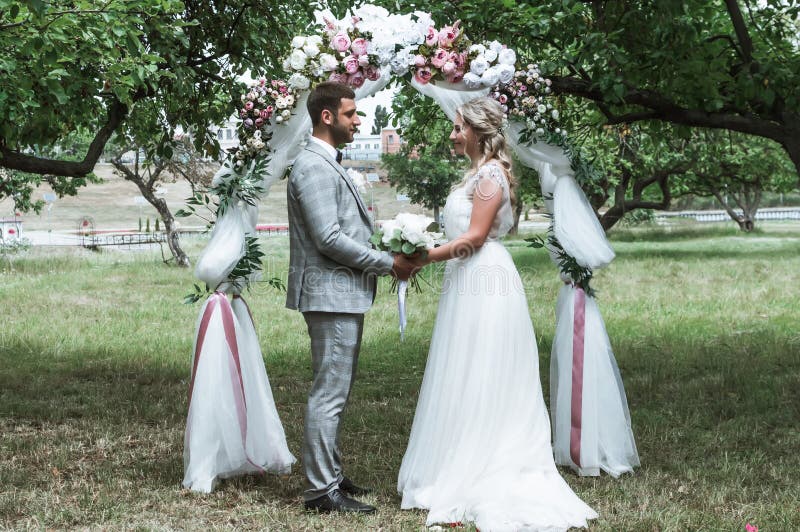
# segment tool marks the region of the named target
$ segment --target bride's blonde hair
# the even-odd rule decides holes
[[[487,161],[494,159],[500,162],[505,172],[509,185],[512,207],[516,202],[516,194],[517,182],[513,172],[512,160],[509,150],[507,139],[503,130],[506,117],[499,102],[489,97],[481,97],[469,101],[461,105],[457,111],[463,120],[472,130],[477,138],[481,158],[477,161],[473,161],[474,169],[478,168]]]

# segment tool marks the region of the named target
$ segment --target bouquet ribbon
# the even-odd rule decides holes
[[[399,281],[398,286],[398,301],[399,323],[399,328],[401,339],[401,341],[404,341],[404,333],[407,323],[406,308],[405,304],[408,285],[408,281]]]

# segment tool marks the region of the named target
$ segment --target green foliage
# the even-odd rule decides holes
[[[422,205],[437,212],[444,204],[453,185],[463,177],[464,163],[452,151],[449,139],[452,123],[433,101],[422,96],[410,87],[404,87],[395,98],[392,108],[399,109],[394,119],[406,144],[400,153],[384,155],[381,161],[387,170],[390,183],[400,191],[406,194],[412,202]]]
[[[371,130],[371,135],[380,135],[382,130],[388,125],[389,121],[389,111],[381,105],[376,106],[374,119],[373,126]]]
[[[191,0],[111,0],[101,3],[86,1],[17,2],[0,0],[0,75],[4,81],[0,97],[0,145],[22,155],[31,145],[57,145],[71,130],[84,129],[103,146],[109,137],[104,128],[117,129],[126,120],[131,137],[151,140],[158,154],[167,158],[175,127],[194,132],[197,149],[215,154],[218,150],[216,139],[204,133],[210,125],[224,122],[235,110],[234,101],[244,89],[237,78],[250,71],[269,74],[281,68],[277,62],[288,47],[292,34],[310,21],[318,2],[284,2],[277,11],[269,2],[254,3],[241,0],[222,3]],[[43,173],[52,172],[44,162]]]

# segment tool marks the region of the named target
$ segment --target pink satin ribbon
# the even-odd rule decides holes
[[[242,439],[245,457],[250,464],[261,472],[265,472],[263,468],[252,461],[247,452],[247,409],[238,346],[235,329],[233,312],[231,304],[224,293],[216,292],[209,297],[210,301],[207,305],[199,327],[189,390],[189,407],[190,409],[195,379],[200,356],[208,327],[216,307],[220,307],[224,333],[231,355],[229,362],[232,390]],[[252,315],[246,301],[242,298],[241,300],[245,305],[252,323]]]
[[[576,466],[581,467],[581,436],[582,414],[582,403],[584,356],[585,322],[585,291],[578,286],[573,285],[575,291],[573,315],[573,337],[572,346],[573,350],[572,371],[571,406],[570,456]]]

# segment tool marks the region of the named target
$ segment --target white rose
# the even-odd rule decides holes
[[[500,83],[509,83],[514,77],[515,71],[513,65],[505,64],[501,64],[494,68],[498,69],[499,78]]]
[[[310,80],[306,77],[299,73],[294,73],[290,77],[287,84],[291,87],[302,90],[308,89],[310,85]]]
[[[289,94],[285,97],[286,102],[286,106],[289,107],[293,106],[295,102],[295,99],[293,95]]]
[[[489,63],[484,56],[480,55],[473,59],[470,63],[470,71],[478,76],[482,75],[489,67]]]
[[[291,114],[290,110],[286,109],[281,112],[281,116],[282,116],[284,120],[288,120],[290,118]]]
[[[547,109],[545,105],[543,104],[539,104],[537,108],[538,113],[542,114],[545,113]]]
[[[424,235],[413,228],[405,228],[402,233],[402,237],[413,245],[418,246],[424,243]]]
[[[489,49],[487,49],[483,54],[485,59],[489,62],[494,62],[497,58],[498,54],[495,50]]]
[[[319,47],[322,46],[323,41],[321,36],[315,35],[306,38],[306,44],[315,46]]]
[[[390,220],[383,223],[382,228],[384,234],[383,235],[382,241],[385,245],[389,245],[390,241],[394,236],[396,230],[400,229],[399,224],[394,220]]]
[[[315,45],[311,44],[306,44],[303,48],[303,50],[307,57],[312,58],[317,56],[320,52],[319,47]]]
[[[556,120],[560,119],[559,118],[559,114],[558,110],[553,110],[551,114],[552,118]]]
[[[493,50],[494,52],[498,53],[503,49],[503,45],[499,42],[495,40],[496,41],[491,41],[488,45],[489,49]]]
[[[319,56],[320,66],[325,71],[332,71],[338,68],[339,63],[336,57],[330,54],[324,53]]]
[[[498,62],[502,64],[509,65],[515,65],[516,61],[516,55],[513,49],[507,48],[498,51]]]
[[[284,71],[288,71],[291,70],[291,65],[290,58],[288,57],[283,61],[282,66],[282,67]]]
[[[305,45],[306,41],[306,37],[302,36],[295,36],[292,41],[291,44],[292,48],[299,49],[303,47]]]
[[[307,56],[302,50],[296,49],[290,54],[289,59],[290,65],[292,70],[302,70],[306,66],[307,60]]]
[[[463,77],[463,81],[467,87],[471,89],[480,88],[482,84],[481,77],[471,72],[467,72]]]
[[[497,84],[499,80],[499,73],[498,69],[494,67],[491,67],[482,74],[481,79],[481,83],[485,86],[491,87]]]
[[[477,52],[478,54],[482,54],[486,51],[486,47],[484,45],[480,44],[474,44],[470,46],[469,51],[470,53]]]

